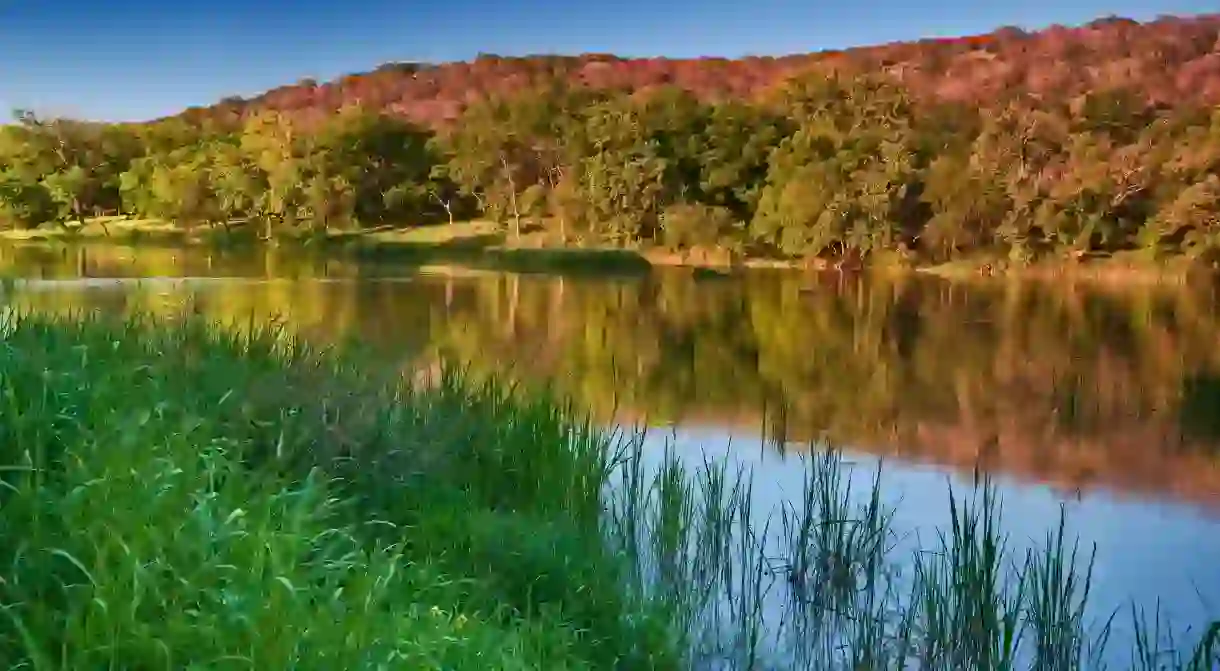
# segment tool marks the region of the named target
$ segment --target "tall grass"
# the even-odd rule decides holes
[[[1039,551],[1017,556],[1005,543],[993,488],[947,498],[952,521],[932,549],[906,556],[880,497],[880,473],[866,491],[853,491],[848,464],[832,449],[808,460],[803,496],[772,521],[759,517],[750,474],[711,460],[686,465],[672,451],[650,466],[642,433],[605,433],[550,396],[490,382],[476,385],[449,371],[424,387],[353,355],[316,350],[271,328],[230,332],[189,319],[185,323],[9,317],[0,326],[0,660],[13,669],[581,669],[925,669],[1092,669],[1102,659],[1110,622],[1092,632],[1086,608],[1091,564],[1081,566],[1061,524]],[[1140,635],[1130,658],[1135,668],[1211,669],[1220,650],[1220,626],[1201,632],[1193,648],[1168,639],[1133,608]]]
[[[372,380],[367,370],[266,329],[242,337],[194,322],[178,325],[10,318],[0,328],[0,661],[5,669],[153,669],[680,668],[669,626],[620,589],[619,560],[608,553],[599,535],[600,481],[607,466],[598,434],[571,423],[557,405],[542,400],[518,402],[498,387],[464,388],[451,376],[427,392],[412,392],[391,375]]]
[[[744,471],[727,478],[724,465],[701,462],[686,467],[669,451],[651,476],[632,475],[613,499],[620,510],[609,519],[629,523],[611,530],[612,539],[653,538],[660,548],[634,546],[636,564],[654,569],[643,576],[643,588],[655,601],[681,614],[687,660],[701,660],[703,668],[762,669],[970,669],[974,670],[1181,669],[1202,671],[1220,668],[1220,621],[1196,632],[1194,640],[1175,640],[1157,608],[1151,618],[1133,605],[1131,649],[1123,651],[1110,639],[1118,613],[1095,613],[1088,607],[1094,558],[1068,539],[1065,514],[1040,546],[1018,553],[1005,537],[997,488],[985,479],[966,495],[949,489],[946,499],[949,521],[932,542],[904,551],[890,510],[881,503],[881,467],[867,480],[848,477],[852,467],[837,450],[824,449],[804,458],[805,478],[801,497],[780,509],[778,531],[768,535],[769,522],[751,509],[751,476]],[[685,556],[686,575],[667,569],[674,553]],[[853,482],[868,482],[864,491],[853,491]]]

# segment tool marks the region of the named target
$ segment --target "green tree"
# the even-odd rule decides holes
[[[754,237],[786,254],[801,256],[868,254],[906,242],[904,233],[918,226],[902,219],[918,198],[921,161],[913,134],[914,106],[902,87],[883,78],[834,78],[794,81],[788,97],[798,129],[782,141],[771,157],[767,179],[751,229]]]
[[[304,172],[301,159],[305,154],[305,139],[296,122],[284,114],[273,112],[256,114],[245,122],[239,140],[242,152],[261,176],[265,189],[258,198],[256,211],[265,224],[265,237],[270,237],[276,227],[295,227],[305,201],[305,187],[308,177]]]
[[[597,238],[619,243],[655,239],[659,230],[659,219],[664,207],[676,200],[675,164],[665,156],[665,147],[661,140],[650,135],[638,107],[625,100],[613,100],[593,106],[584,125],[584,141],[588,143],[589,151],[581,157],[570,177],[583,209],[579,219],[583,228]]]
[[[222,141],[213,145],[211,159],[208,169],[208,178],[217,201],[217,208],[226,226],[236,220],[248,220],[256,217],[259,213],[260,197],[267,189],[265,177],[242,152],[239,141]]]
[[[53,220],[56,213],[55,204],[44,184],[30,181],[12,173],[0,173],[0,222],[25,228],[33,228]]]
[[[425,132],[406,121],[383,114],[370,112],[358,107],[349,107],[325,122],[311,139],[307,152],[312,156],[321,156],[323,163],[314,160],[310,163],[318,168],[320,181],[313,187],[317,193],[329,190],[349,206],[351,219],[364,223],[400,222],[432,209],[428,187],[438,160]]]
[[[712,106],[710,115],[699,139],[699,182],[702,203],[728,208],[739,220],[748,221],[753,217],[766,180],[771,153],[790,132],[788,119],[761,107],[732,101]]]

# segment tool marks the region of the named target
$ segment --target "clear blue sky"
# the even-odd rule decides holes
[[[250,95],[309,76],[324,81],[340,74],[368,70],[385,61],[441,61],[469,59],[480,52],[503,54],[609,52],[625,56],[776,55],[924,37],[985,32],[1004,24],[1036,29],[1053,23],[1078,24],[1109,13],[1144,20],[1163,14],[1187,14],[1218,10],[1215,0],[866,0],[748,0],[732,3],[721,0],[617,0],[610,2],[519,0],[378,1],[270,0],[0,0],[0,110],[28,106],[45,113],[111,120],[139,120],[174,113],[189,105],[207,105],[227,95]]]

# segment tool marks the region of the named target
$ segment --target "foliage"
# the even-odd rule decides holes
[[[918,157],[914,150],[912,105],[902,88],[884,80],[832,77],[825,80],[796,81],[788,100],[798,129],[779,144],[771,156],[767,180],[754,221],[754,235],[786,254],[795,256],[846,255],[851,251],[864,255],[896,246],[901,240],[899,226],[913,223],[904,208],[918,188]]]
[[[1220,258],[1218,187],[1220,169],[1220,61],[1212,51],[1220,39],[1220,17],[1137,22],[1113,20],[1028,34],[1006,29],[980,37],[892,45],[798,58],[688,61],[628,61],[605,57],[510,59],[487,56],[467,64],[396,66],[322,85],[312,82],[146,124],[105,125],[19,114],[17,123],[0,128],[0,206],[5,221],[23,227],[117,211],[189,225],[258,222],[267,236],[339,228],[416,225],[480,214],[518,237],[528,228],[545,228],[560,238],[620,247],[713,245],[781,257],[855,261],[879,254],[932,264],[973,256],[1022,262],[1048,258],[1070,260],[1134,251],[1152,259],[1176,254],[1209,264]],[[691,222],[697,212],[716,221]]]
[[[265,331],[237,336],[199,321],[176,325],[98,320],[80,322],[8,317],[0,326],[6,345],[0,355],[0,436],[2,440],[0,559],[6,568],[0,587],[0,658],[16,669],[128,668],[393,669],[432,668],[507,669],[678,668],[665,624],[621,586],[619,564],[602,546],[597,518],[607,443],[543,399],[512,399],[494,386],[468,388],[449,375],[428,391],[405,389],[400,378],[372,378],[351,361]]]
[[[1055,26],[1034,33],[1005,27],[988,34],[893,43],[842,50],[774,57],[677,59],[651,58],[630,59],[606,55],[501,57],[484,55],[471,62],[387,64],[369,72],[346,75],[329,82],[308,81],[280,87],[249,99],[232,96],[211,107],[189,109],[174,120],[234,126],[253,113],[270,110],[306,115],[325,115],[358,101],[372,108],[389,111],[427,127],[449,126],[473,103],[558,83],[565,87],[580,86],[602,92],[640,91],[672,83],[706,102],[729,100],[752,101],[770,95],[776,84],[800,71],[893,72],[924,102],[961,102],[973,106],[988,106],[1027,94],[1043,100],[1074,98],[1086,93],[1124,88],[1155,104],[1220,104],[1220,61],[1215,54],[1220,31],[1220,15],[1191,17],[1168,16],[1144,23],[1111,17],[1075,27]]]
[[[0,174],[0,222],[25,228],[32,228],[52,220],[55,215],[55,204],[50,192],[43,183],[24,179],[10,172]]]

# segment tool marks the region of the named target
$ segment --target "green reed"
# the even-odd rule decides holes
[[[558,405],[540,400],[518,403],[499,387],[468,388],[451,375],[427,391],[411,391],[393,373],[376,380],[362,367],[266,328],[239,335],[191,321],[178,325],[12,317],[0,325],[0,507],[0,660],[6,668],[59,669],[132,668],[162,669],[561,668],[680,668],[668,625],[620,590],[619,563],[601,543],[599,521],[604,438],[571,423]]]
[[[1220,624],[1212,623],[1192,645],[1172,639],[1157,610],[1153,624],[1137,609],[1132,610],[1133,648],[1128,655],[1108,655],[1116,614],[1089,616],[1093,556],[1068,539],[1065,513],[1040,546],[1023,552],[1012,549],[1003,531],[1002,508],[995,486],[985,480],[965,495],[950,489],[946,501],[950,522],[932,541],[904,550],[890,510],[881,502],[881,466],[868,481],[847,477],[853,468],[836,449],[820,449],[804,459],[804,482],[800,496],[778,510],[779,525],[755,512],[751,474],[703,459],[686,466],[670,448],[647,470],[641,434],[629,434],[621,444],[621,482],[610,494],[609,538],[635,568],[630,586],[671,616],[689,668],[766,669],[1102,669],[1114,657],[1130,660],[1116,668],[1207,670],[1220,665]]]

